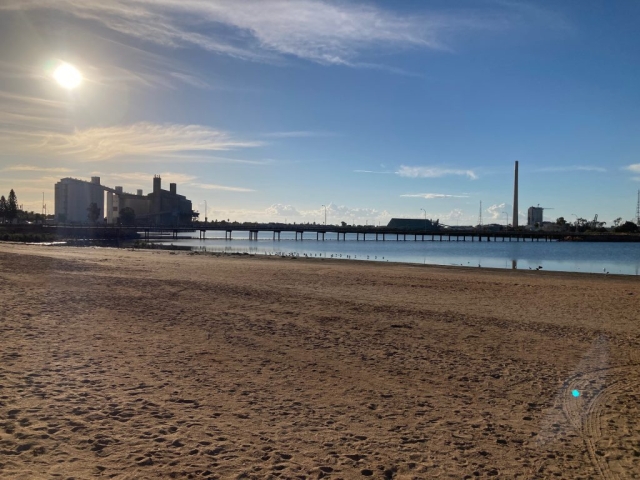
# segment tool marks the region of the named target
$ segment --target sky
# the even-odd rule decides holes
[[[508,1],[148,0],[3,0],[0,4],[0,195],[14,189],[23,208],[41,212],[43,192],[48,211],[53,212],[54,185],[60,178],[100,176],[103,184],[150,192],[153,174],[161,175],[164,189],[173,181],[204,218],[206,200],[208,220],[324,222],[325,206],[328,223],[386,224],[391,217],[430,218],[448,225],[476,225],[482,210],[483,223],[511,223],[514,160],[520,161],[520,223],[525,223],[528,206],[545,206],[545,220],[599,217],[610,225],[615,218],[634,219],[640,184],[640,2]],[[75,89],[56,80],[60,65],[71,65],[82,77]]]

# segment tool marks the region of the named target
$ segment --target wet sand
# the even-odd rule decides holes
[[[191,255],[183,252],[38,247],[0,244],[0,478],[232,478],[329,479],[532,478],[640,478],[640,281],[635,277],[489,270],[264,257]]]

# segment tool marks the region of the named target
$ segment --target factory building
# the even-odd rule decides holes
[[[88,207],[95,202],[100,210],[100,217],[104,217],[104,188],[100,183],[100,177],[91,177],[91,182],[70,178],[64,178],[55,184],[55,218],[57,222],[64,223],[88,223]]]
[[[539,207],[532,207],[534,206],[528,208],[528,219],[527,226],[534,227],[537,223],[540,227],[543,222],[543,208]]]
[[[69,178],[62,179],[55,186],[55,211],[56,221],[63,223],[89,223],[87,208],[92,203],[96,203],[100,211],[100,218],[110,224],[117,224],[121,222],[121,213],[127,209],[129,218],[133,217],[136,224],[145,225],[162,225],[171,226],[182,225],[190,223],[193,217],[192,202],[182,195],[177,195],[177,184],[171,182],[169,190],[162,190],[160,176],[153,176],[153,191],[145,196],[139,188],[135,194],[124,192],[123,187],[119,186],[112,188],[101,185],[99,177],[92,177],[91,182]]]
[[[434,222],[431,220],[419,219],[393,218],[388,222],[387,228],[400,229],[407,230],[430,231],[436,231],[440,229],[439,224],[439,219]]]
[[[151,203],[148,197],[143,195],[143,191],[139,189],[136,194],[125,193],[122,186],[116,186],[114,191],[106,192],[106,201],[107,223],[111,224],[115,224],[119,223],[120,217],[120,213],[126,208],[132,209],[135,216],[135,220],[138,221],[148,218],[151,212],[150,207]]]

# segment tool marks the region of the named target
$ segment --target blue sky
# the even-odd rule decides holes
[[[639,2],[396,1],[378,2],[299,0],[198,1],[194,0],[123,1],[5,0],[0,6],[0,194],[14,187],[23,206],[40,212],[42,191],[51,210],[55,180],[65,176],[84,178],[99,174],[106,185],[150,191],[153,174],[161,174],[165,185],[172,180],[202,214],[207,199],[209,219],[305,222],[322,221],[327,204],[329,222],[386,223],[392,216],[421,217],[423,213],[446,224],[476,224],[482,200],[484,222],[505,222],[511,211],[513,162],[519,159],[521,223],[529,205],[544,205],[546,219],[567,218],[633,219],[640,182],[640,61]],[[72,90],[61,87],[52,76],[61,63],[71,64],[82,73],[82,83]]]

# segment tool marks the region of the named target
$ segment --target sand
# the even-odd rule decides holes
[[[637,277],[508,271],[241,256],[205,256],[179,252],[25,246],[0,244],[0,478],[221,478],[339,479],[524,478],[640,478],[640,283]]]

